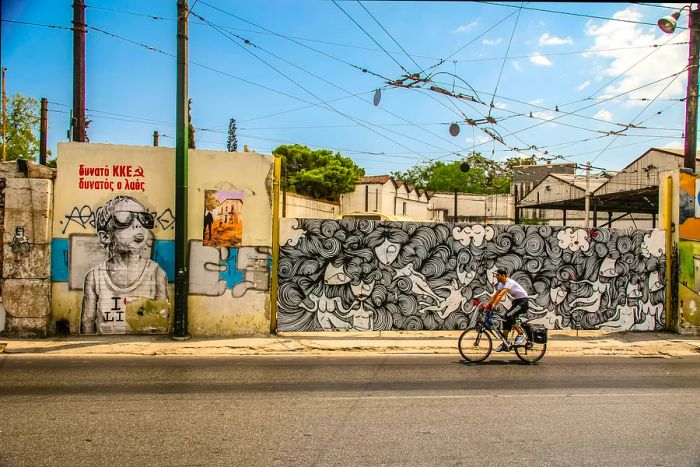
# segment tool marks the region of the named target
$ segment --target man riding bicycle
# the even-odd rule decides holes
[[[505,314],[503,321],[503,334],[506,342],[511,329],[516,329],[517,335],[512,345],[518,346],[524,344],[527,338],[522,327],[517,322],[518,317],[527,313],[528,309],[528,294],[521,285],[511,278],[507,277],[507,271],[502,268],[498,268],[494,274],[498,282],[496,290],[488,302],[485,304],[480,305],[488,310],[496,306],[507,293],[512,297],[512,306]],[[498,352],[509,350],[503,343],[495,350]]]

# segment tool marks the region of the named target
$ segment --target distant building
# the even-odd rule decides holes
[[[223,224],[235,223],[240,216],[242,216],[242,211],[243,203],[241,199],[230,199],[230,198],[221,202],[213,211],[214,221]]]
[[[659,173],[684,167],[683,149],[659,148],[651,148],[614,175],[590,176],[587,181],[585,175],[550,174],[526,194],[518,200],[517,206],[523,213],[534,210],[545,214],[541,217],[550,225],[564,225],[581,226],[585,225],[585,203],[587,183],[590,194],[589,207],[589,227],[633,227],[643,229],[656,228],[659,198]]]

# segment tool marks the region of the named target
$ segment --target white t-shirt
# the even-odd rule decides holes
[[[497,290],[500,291],[505,288],[509,290],[508,293],[514,299],[528,298],[527,292],[523,288],[522,286],[512,279],[508,278],[505,283],[498,283]]]

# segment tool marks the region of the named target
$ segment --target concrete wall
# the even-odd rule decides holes
[[[297,218],[329,218],[331,219],[338,218],[340,214],[340,205],[337,203],[326,202],[317,200],[293,193],[286,192],[286,211],[284,217]],[[283,212],[283,198],[280,194],[280,216]]]
[[[189,313],[189,331],[194,336],[229,336],[245,334],[270,333],[270,277],[272,240],[273,172],[274,156],[251,153],[235,153],[197,150],[190,152],[189,194],[190,282]],[[238,194],[242,200],[243,212],[240,220],[242,235],[239,239],[221,236],[220,241],[212,242],[203,237],[202,222],[207,191],[222,194]]]
[[[407,193],[405,187],[401,186],[397,189],[393,183],[389,181],[383,184],[357,184],[354,192],[341,194],[340,199],[341,213],[358,212],[379,212],[391,215],[402,215],[418,219],[432,220],[426,195],[419,197],[415,191]],[[403,204],[406,203],[406,210],[404,215]]]
[[[457,222],[498,224],[513,223],[515,213],[514,200],[513,196],[506,194],[475,194],[457,193]],[[454,193],[438,192],[433,194],[430,200],[430,207],[433,212],[439,211],[446,212],[446,221],[452,221],[454,214]],[[439,219],[434,215],[435,220]]]
[[[54,208],[52,266],[52,321],[74,333],[168,333],[171,327],[174,276],[175,178],[175,149],[114,145],[67,143],[59,145],[59,161]],[[189,331],[193,336],[246,334],[269,331],[269,288],[272,212],[272,157],[251,153],[190,151],[189,167],[188,218],[190,291],[189,304]],[[215,213],[219,206],[237,206],[227,217],[215,217],[207,224],[204,207]]]
[[[664,231],[559,228],[515,225],[501,226],[341,220],[284,219],[281,225],[277,330],[284,331],[352,330],[409,330],[464,329],[474,320],[476,300],[485,301],[494,291],[493,271],[500,266],[530,293],[530,317],[550,328],[657,330],[664,326],[665,248]]]
[[[0,309],[0,331],[6,330],[8,335],[27,337],[44,337],[49,333],[51,230],[51,208],[53,197],[55,170],[28,162],[23,167],[17,162],[0,162],[0,233],[2,233],[3,253],[0,265],[2,276],[0,283],[2,298],[0,308],[4,307],[4,314]]]

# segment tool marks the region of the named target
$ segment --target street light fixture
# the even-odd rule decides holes
[[[682,11],[687,8],[689,10],[688,21],[688,27],[690,35],[689,45],[688,74],[686,101],[685,141],[684,154],[684,167],[691,169],[694,173],[696,168],[697,134],[698,79],[698,56],[700,49],[700,9],[692,9],[691,5],[685,5],[679,10],[658,20],[657,24],[663,32],[669,34],[674,32],[676,28],[676,24]]]
[[[665,33],[669,34],[674,32],[676,27],[677,20],[679,19],[682,9],[676,12],[675,12],[670,15],[660,18],[657,23],[661,30]]]

